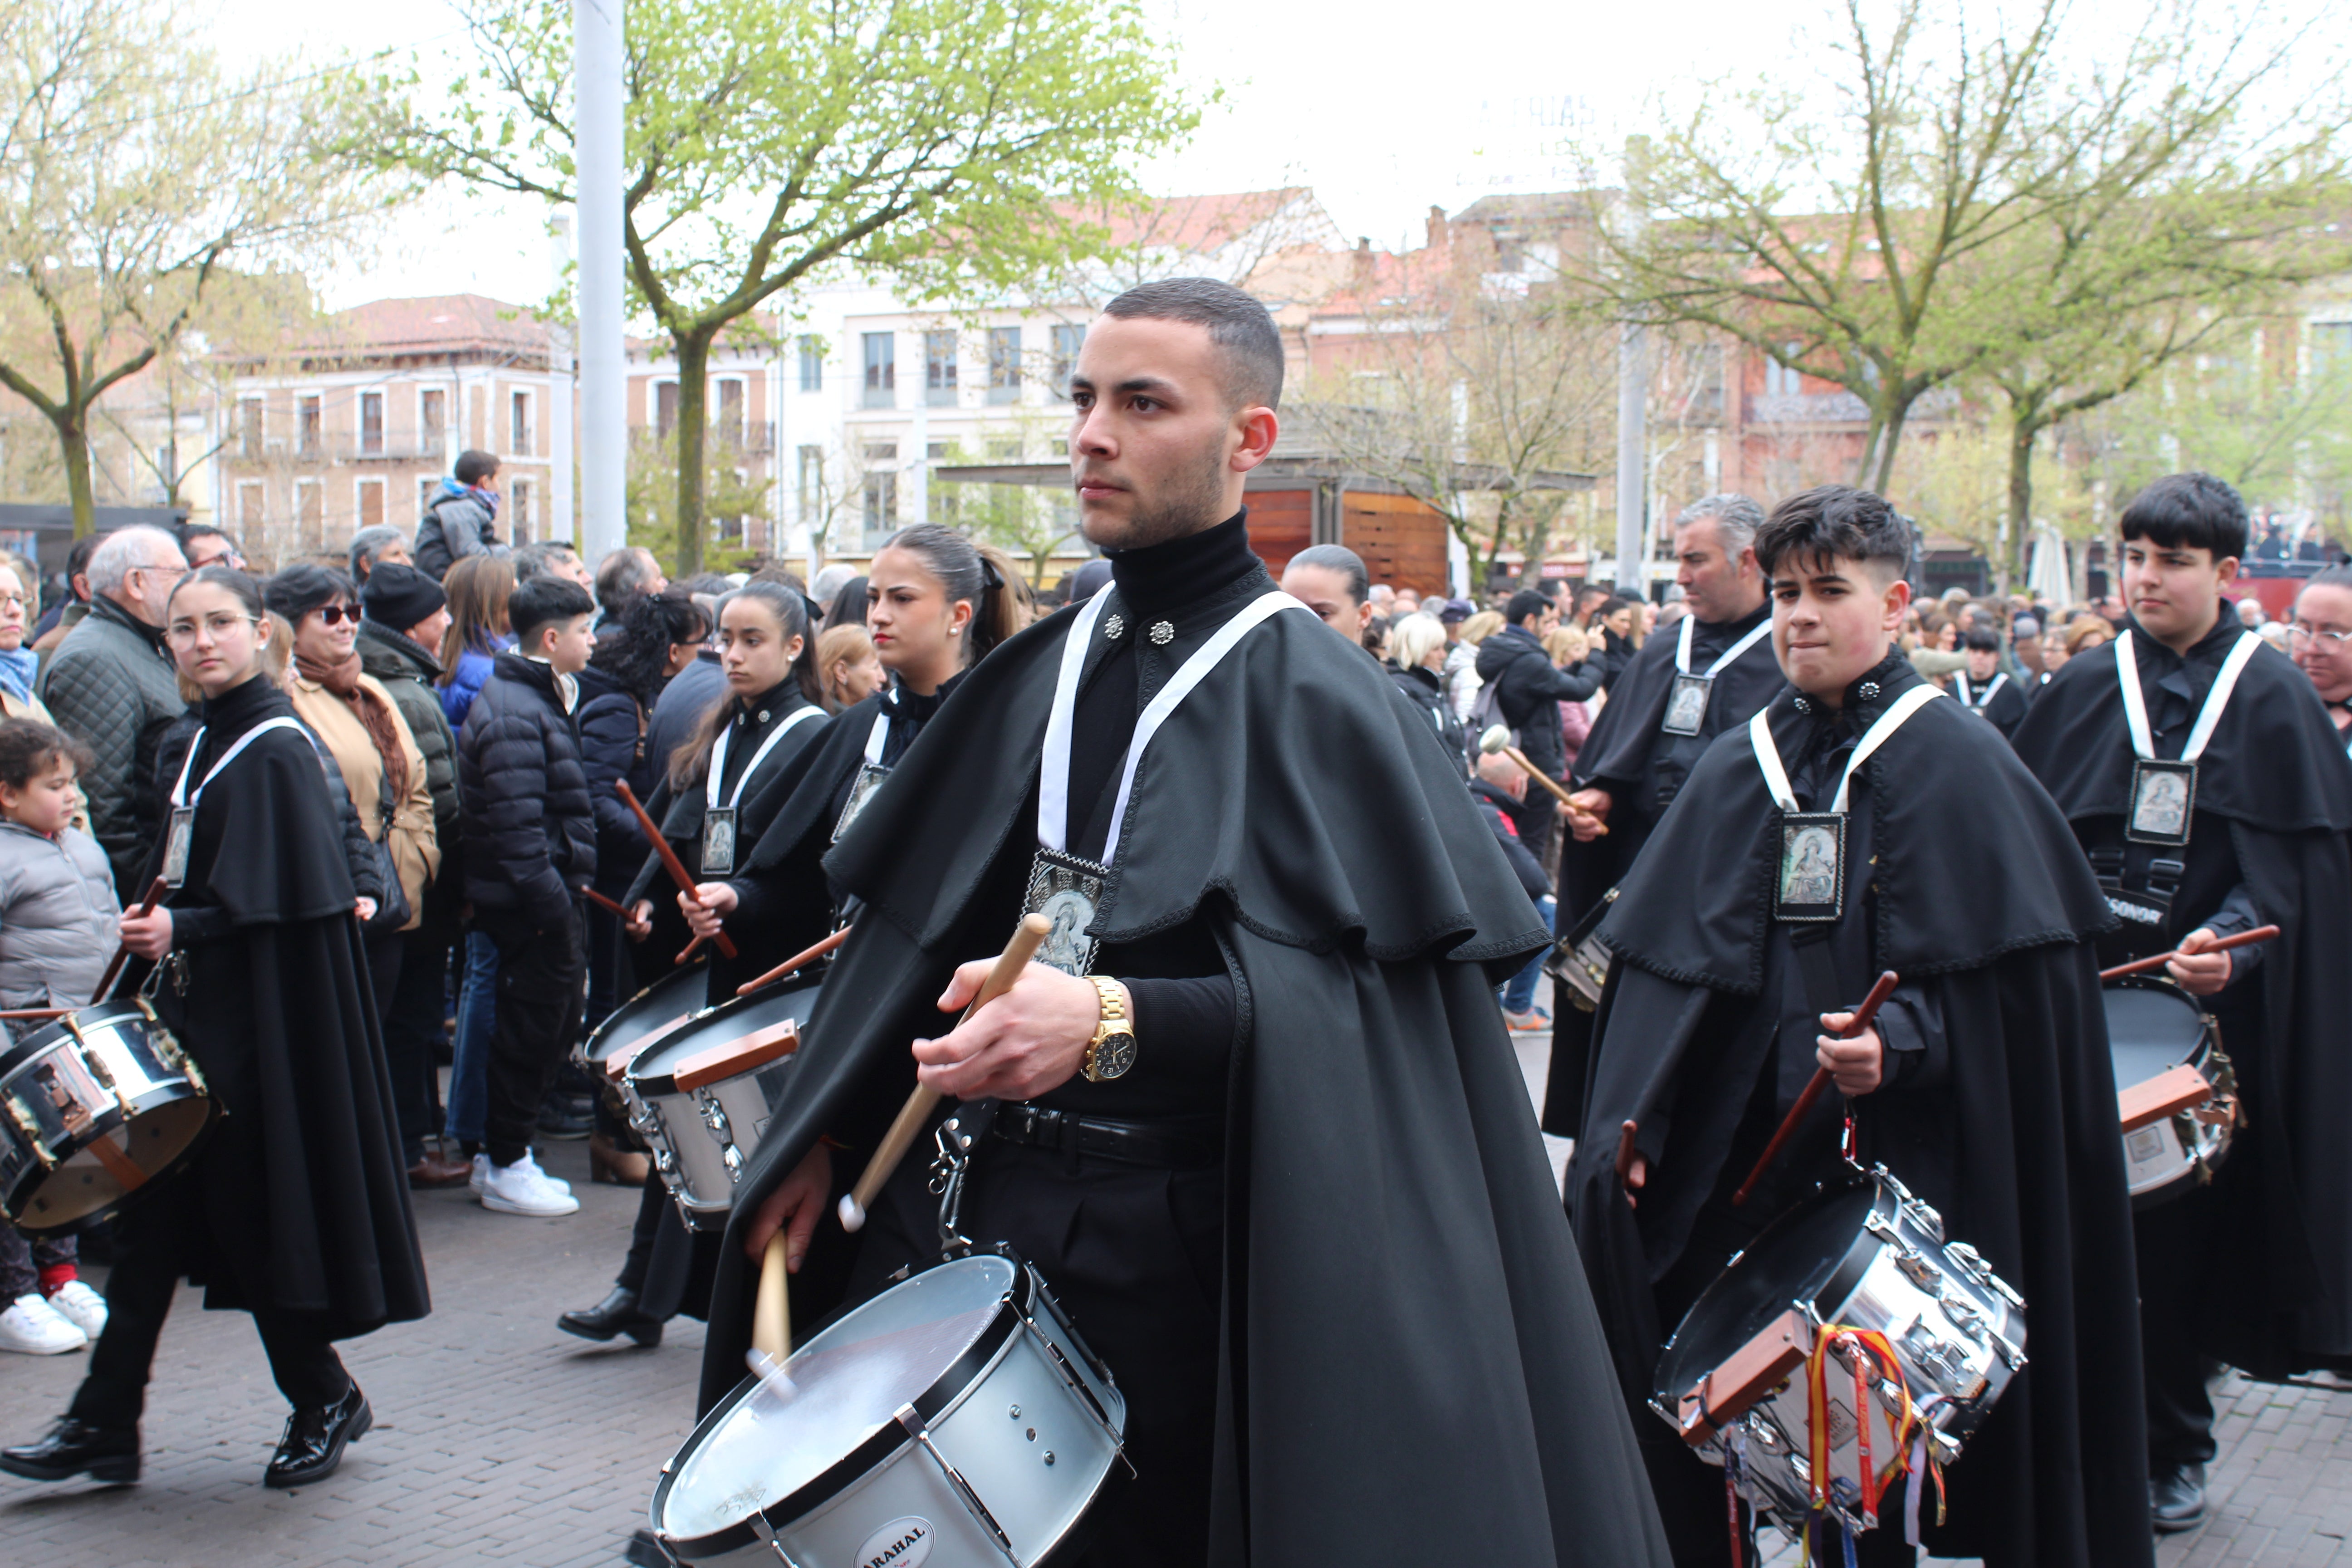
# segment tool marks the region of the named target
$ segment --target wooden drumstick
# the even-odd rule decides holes
[[[2205,954],[2267,942],[2281,935],[2281,928],[2273,923],[2220,939],[2195,954],[2187,953],[2179,950],[2128,963],[2099,972],[2098,979],[2103,983],[2118,978],[2160,969],[2177,958],[2201,956]]]
[[[657,826],[635,795],[625,780],[615,781],[616,792],[638,819],[644,834],[681,892],[690,900],[696,900],[696,886],[692,878],[669,845]],[[712,939],[720,952],[730,960],[738,956],[735,946],[722,930]],[[696,943],[690,943],[687,952],[691,952],[699,941],[698,937]]]
[[[1591,824],[1599,836],[1606,836],[1608,830],[1605,824],[1574,803],[1570,792],[1531,762],[1519,749],[1508,744],[1508,730],[1499,723],[1491,727],[1481,735],[1479,744],[1482,753],[1506,755],[1554,795],[1571,816],[1581,822]]]
[[[104,1001],[119,976],[131,953],[127,946],[120,946],[91,998],[92,1005]],[[159,876],[151,882],[135,913],[142,918],[152,913],[168,889],[167,879]]]
[[[34,1008],[30,1009],[0,1010],[0,1020],[12,1021],[49,1021],[67,1015],[71,1009],[58,1008]]]
[[[1832,1079],[1827,1068],[1818,1067],[1747,1178],[1732,1197],[1735,1207],[1743,1205]],[[1869,1027],[1880,1007],[1900,982],[1895,971],[1885,971],[1882,974],[1855,1013],[1851,1023],[1839,1037],[1853,1038]]]
[[[844,1196],[837,1210],[845,1230],[854,1233],[862,1227],[869,1207],[940,1099],[940,1091],[919,1083],[891,1125],[852,1192]],[[972,1001],[959,1018],[959,1027],[980,1009],[1012,987],[1053,927],[1043,914],[1026,914]]]
[[[786,1239],[782,1230],[770,1237],[763,1253],[752,1317],[751,1342],[753,1350],[782,1364],[790,1354],[791,1346]]]
[[[744,995],[787,977],[798,970],[832,952],[843,942],[853,928],[845,926],[803,952],[793,956],[773,969],[738,987],[738,995]]]
[[[587,901],[593,903],[625,921],[629,918],[627,910],[619,902],[588,887],[581,889]]]

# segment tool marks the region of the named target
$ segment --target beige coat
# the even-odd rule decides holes
[[[379,800],[383,780],[383,762],[365,726],[344,700],[295,672],[286,686],[298,716],[316,732],[336,761],[362,826],[372,842],[382,837]],[[423,755],[390,693],[374,678],[362,675],[359,681],[392,715],[401,741],[408,781],[405,797],[396,805],[390,825],[391,850],[413,916],[404,929],[415,929],[421,921],[424,889],[439,869],[440,858]]]
[[[27,719],[56,727],[56,721],[37,696],[18,697],[0,688],[0,719]]]

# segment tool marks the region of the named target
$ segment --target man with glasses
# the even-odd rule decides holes
[[[2321,571],[2307,581],[2296,598],[2287,636],[2291,657],[2310,680],[2334,724],[2339,740],[2352,749],[2352,567],[2336,566]]]
[[[89,559],[90,612],[69,633],[41,670],[37,691],[60,728],[89,748],[94,763],[80,775],[92,832],[110,859],[121,900],[129,906],[142,895],[140,879],[162,824],[161,795],[154,777],[157,745],[164,730],[186,710],[161,637],[168,596],[189,569],[177,540],[165,530],[138,525],[108,535]]]

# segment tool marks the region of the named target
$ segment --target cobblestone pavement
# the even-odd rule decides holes
[[[165,1333],[147,1417],[144,1479],[136,1488],[41,1487],[0,1477],[0,1560],[103,1563],[113,1568],[320,1568],[490,1563],[610,1568],[642,1512],[658,1469],[689,1427],[701,1326],[680,1319],[658,1350],[589,1346],[552,1329],[558,1311],[600,1300],[625,1248],[636,1192],[587,1184],[583,1143],[550,1144],[541,1157],[583,1200],[580,1215],[554,1221],[488,1215],[463,1188],[415,1195],[436,1310],[425,1321],[392,1327],[345,1346],[346,1358],[377,1411],[377,1426],[324,1485],[275,1493],[258,1483],[285,1413],[246,1316],[205,1312],[184,1289]],[[2251,1384],[2233,1375],[2220,1387],[2222,1457],[2212,1476],[2213,1518],[2202,1531],[2164,1543],[2163,1568],[2265,1563],[2283,1568],[2352,1567],[2352,1390]],[[61,1408],[80,1373],[83,1357],[0,1356],[0,1441],[25,1441]],[[1532,1094],[1539,1094],[1549,1042],[1534,1035],[1517,1041]],[[1567,1144],[1549,1139],[1557,1165]]]

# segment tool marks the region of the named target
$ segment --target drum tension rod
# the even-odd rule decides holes
[[[937,1447],[927,1426],[911,1405],[902,1405],[894,1417],[900,1426],[929,1456],[959,1494],[968,1510],[991,1532],[1008,1560],[1019,1568],[1020,1561],[1005,1531],[967,1480]]]

